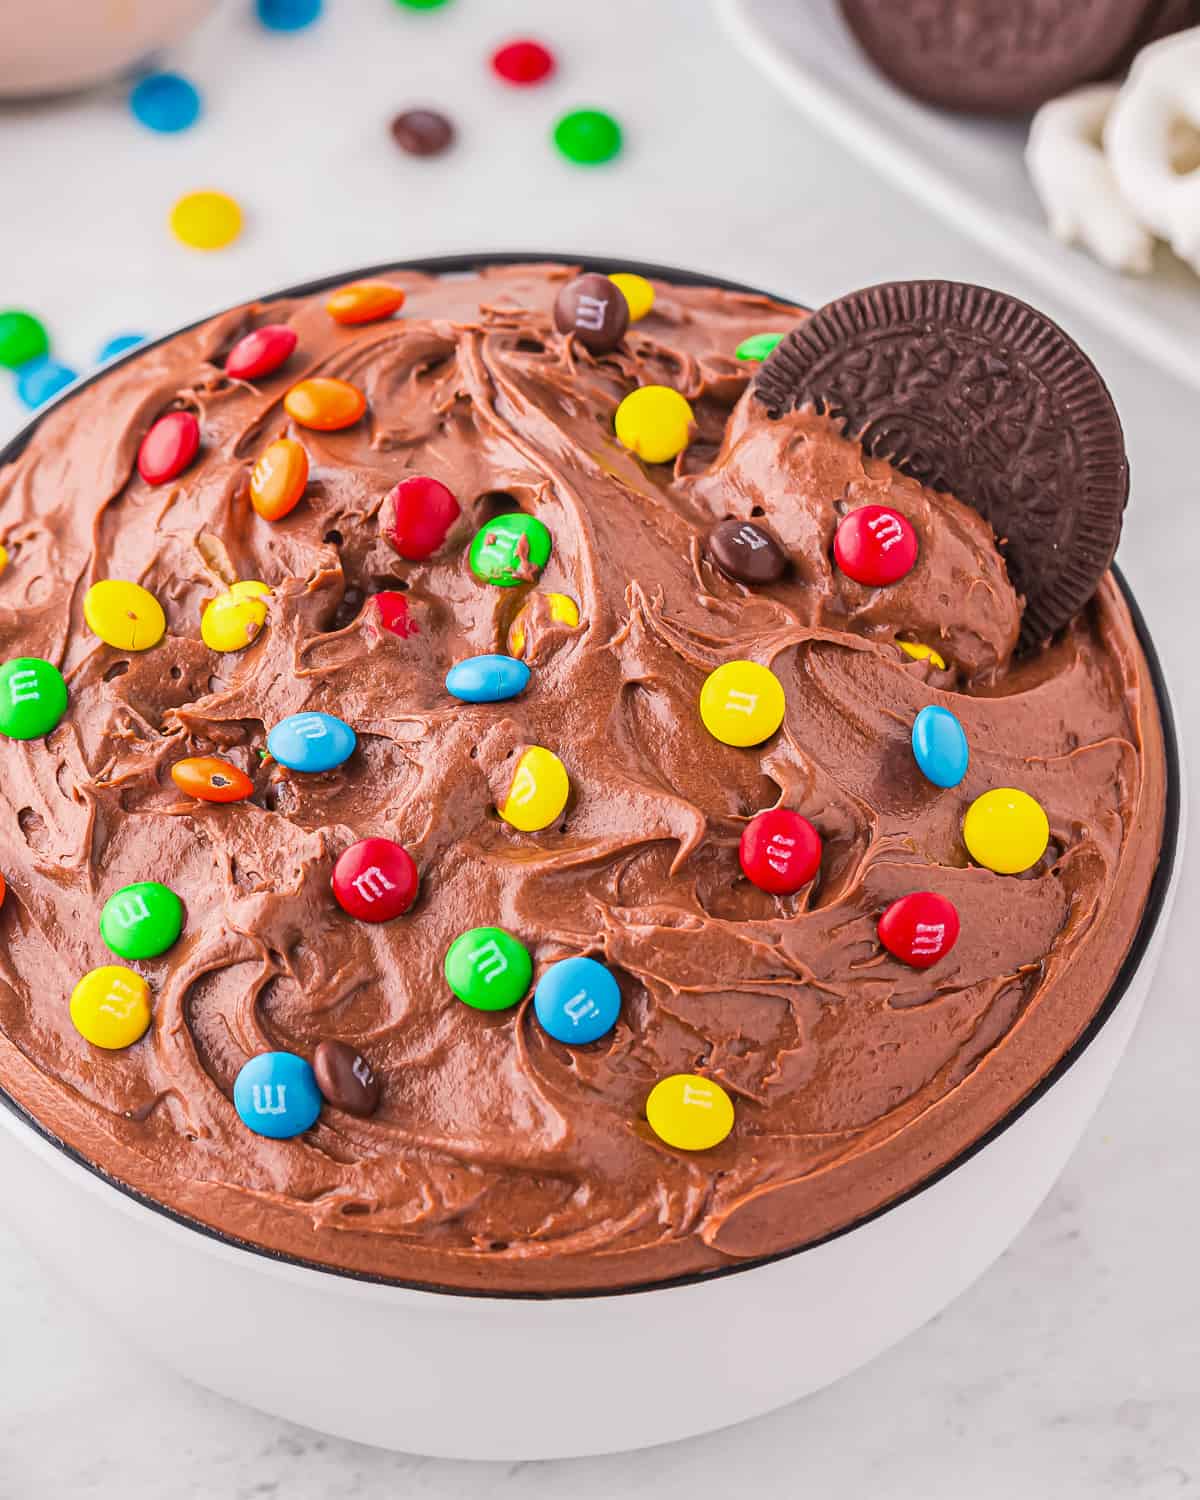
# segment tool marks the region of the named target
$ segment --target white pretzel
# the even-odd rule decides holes
[[[1025,154],[1028,171],[1053,235],[1064,243],[1080,243],[1104,264],[1124,272],[1143,274],[1150,270],[1154,241],[1122,198],[1115,175],[1101,148],[1102,132],[1118,94],[1117,86],[1103,84],[1080,88],[1043,105],[1033,118]]]
[[[1141,52],[1111,111],[1104,133],[1105,149],[1123,197],[1147,227],[1169,242],[1176,253],[1200,273],[1200,27],[1161,40]]]

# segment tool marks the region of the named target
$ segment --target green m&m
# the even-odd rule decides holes
[[[50,349],[46,330],[39,320],[23,310],[10,309],[0,311],[0,366],[14,369],[46,355]]]
[[[612,159],[620,153],[622,146],[622,133],[618,122],[605,112],[592,109],[579,109],[563,115],[554,127],[553,140],[558,151],[569,160],[580,165],[599,165]]]
[[[167,950],[179,937],[183,923],[183,908],[179,897],[164,884],[147,880],[118,889],[106,902],[100,916],[100,934],[107,947],[121,958],[136,960],[155,957]]]
[[[509,1008],[518,1003],[528,990],[532,977],[532,962],[528,949],[517,939],[498,927],[478,927],[464,932],[451,945],[446,954],[444,968],[447,983],[459,999],[476,1009],[497,1011]]]
[[[752,335],[741,342],[734,351],[738,361],[761,361],[766,359],[775,349],[785,336],[781,333],[770,332]]]
[[[66,711],[68,699],[66,685],[61,673],[54,665],[40,658],[20,657],[7,661],[0,669],[0,734],[14,739],[29,740],[45,736],[58,724]]]
[[[469,548],[469,564],[477,578],[500,587],[511,587],[536,581],[551,554],[552,542],[550,533],[544,524],[536,518],[520,512],[500,514],[478,530]]]

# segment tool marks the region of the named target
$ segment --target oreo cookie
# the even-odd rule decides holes
[[[752,388],[773,418],[809,403],[829,415],[871,455],[884,458],[932,489],[946,491],[978,510],[992,525],[1014,586],[1025,600],[1020,643],[1025,650],[1045,642],[1085,606],[1116,553],[1130,476],[1120,421],[1103,378],[1071,338],[1042,313],[1003,293],[961,283],[923,281],[881,284],[831,302],[790,333],[759,370]]]
[[[850,29],[875,66],[902,89],[921,100],[962,112],[1004,114],[1029,112],[1075,86],[1111,75],[1152,29],[1164,0],[839,0]]]

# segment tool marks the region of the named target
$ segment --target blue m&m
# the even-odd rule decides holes
[[[341,718],[322,712],[306,712],[287,716],[270,731],[267,742],[268,751],[277,762],[290,769],[311,773],[328,771],[342,764],[353,752],[357,743],[355,732]]]
[[[540,1024],[549,1035],[561,1042],[581,1045],[595,1041],[612,1030],[618,1018],[621,1000],[618,983],[608,967],[594,959],[578,956],[561,961],[551,966],[538,982],[534,997],[534,1010]]]
[[[201,113],[201,97],[195,86],[186,78],[171,72],[151,73],[140,79],[131,91],[129,102],[132,113],[141,124],[154,131],[162,133],[175,133],[186,129],[195,123]]]
[[[322,1098],[312,1067],[303,1057],[287,1052],[267,1052],[251,1058],[239,1071],[234,1087],[234,1105],[243,1123],[256,1134],[276,1139],[286,1139],[300,1134],[311,1127],[319,1116]]]
[[[530,668],[523,662],[510,656],[495,654],[485,654],[464,659],[450,668],[445,680],[446,690],[453,696],[463,701],[475,703],[504,701],[520,694],[528,684],[531,674]]]
[[[912,730],[912,749],[920,770],[929,781],[942,788],[953,788],[960,784],[967,772],[969,761],[969,750],[966,734],[956,716],[947,709],[929,704],[917,714]]]
[[[17,395],[21,402],[30,409],[35,409],[46,403],[77,379],[77,371],[51,358],[47,357],[30,362],[17,375]]]

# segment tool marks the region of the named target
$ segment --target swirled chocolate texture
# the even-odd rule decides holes
[[[1022,610],[989,527],[977,512],[868,456],[811,409],[768,418],[733,351],[750,334],[793,327],[801,309],[723,290],[658,284],[654,310],[599,356],[554,329],[552,308],[570,267],[524,265],[453,280],[396,272],[409,300],[398,319],[349,330],[329,319],[321,297],[241,307],[130,359],[50,415],[0,481],[0,537],[12,556],[0,583],[0,655],[43,655],[64,669],[69,713],[45,741],[5,744],[0,859],[10,889],[0,916],[0,1084],[29,1114],[116,1180],[239,1240],[328,1265],[446,1287],[547,1292],[636,1286],[780,1252],[829,1234],[913,1188],[1006,1116],[1069,1048],[1098,1009],[1138,926],[1160,843],[1165,769],[1157,707],[1130,619],[1113,580],[1056,643],[1014,664]],[[572,1050],[541,1032],[529,999],[504,1014],[468,1009],[445,986],[442,956],[462,931],[501,925],[529,946],[536,969],[581,952],[610,964],[623,991],[620,1022],[604,1040]],[[96,921],[109,893],[147,877],[169,881],[187,908],[183,937],[163,957],[139,965],[153,992],[152,1029],[126,1052],[101,1053],[72,1029],[67,998],[82,973],[109,960]],[[382,1083],[382,1105],[367,1119],[328,1107],[304,1136],[267,1141],[244,1128],[230,1098],[240,1066],[266,1048],[312,1055],[328,1039],[361,1051]],[[960,825],[971,798],[1003,784],[1025,788],[1046,806],[1053,838],[1045,860],[1021,878],[971,866]],[[737,750],[708,736],[696,708],[706,673],[737,657],[770,664],[787,692],[784,726],[761,748]],[[329,871],[349,843],[374,834],[402,841],[420,865],[421,891],[410,913],[385,925],[357,922],[332,900]],[[825,840],[820,876],[802,895],[775,899],[741,878],[736,845],[750,815],[779,804],[801,811]],[[830,556],[840,514],[879,501],[908,516],[921,540],[917,567],[894,587],[868,590],[837,573]],[[657,1140],[643,1109],[655,1081],[684,1070],[717,1078],[734,1098],[736,1127],[715,1150],[689,1156]],[[478,525],[517,507],[546,522],[554,551],[538,584],[499,590],[473,578],[465,548]],[[932,970],[909,970],[880,949],[875,922],[889,900],[928,888],[955,901],[963,924],[957,948]],[[617,402],[645,382],[677,387],[696,411],[692,442],[673,465],[644,466],[613,437]],[[387,491],[414,472],[449,484],[465,511],[438,554],[404,563],[377,524]],[[82,594],[104,577],[140,581],[164,604],[168,637],[141,655],[107,647],[84,626]],[[338,714],[357,730],[358,750],[336,771],[306,777],[261,757],[271,725],[304,708]],[[540,834],[519,833],[496,816],[522,749],[534,743],[560,755],[573,787],[563,818]],[[530,687],[504,704],[458,703],[442,686],[450,663],[505,648],[511,617],[525,603]],[[972,745],[967,780],[949,793],[922,780],[908,745],[913,715],[930,702],[954,708]],[[244,652],[217,655],[201,643],[201,608],[233,580],[256,578],[272,586],[267,626]],[[251,466],[283,434],[303,442],[313,465],[306,497],[283,522],[261,520],[247,499]],[[337,434],[296,429],[281,406],[290,383],[317,372],[355,382],[370,402],[364,419]],[[788,553],[783,577],[749,587],[714,566],[705,538],[726,517],[759,521]],[[140,437],[170,407],[194,410],[204,435],[197,461],[173,483],[148,488],[134,467]],[[248,328],[285,320],[300,338],[287,369],[253,386],[223,378],[223,355]],[[223,754],[255,780],[250,801],[217,806],[184,798],[168,772],[184,755]],[[579,602],[577,628],[553,620],[547,591]],[[945,670],[902,653],[898,638],[935,646]]]

